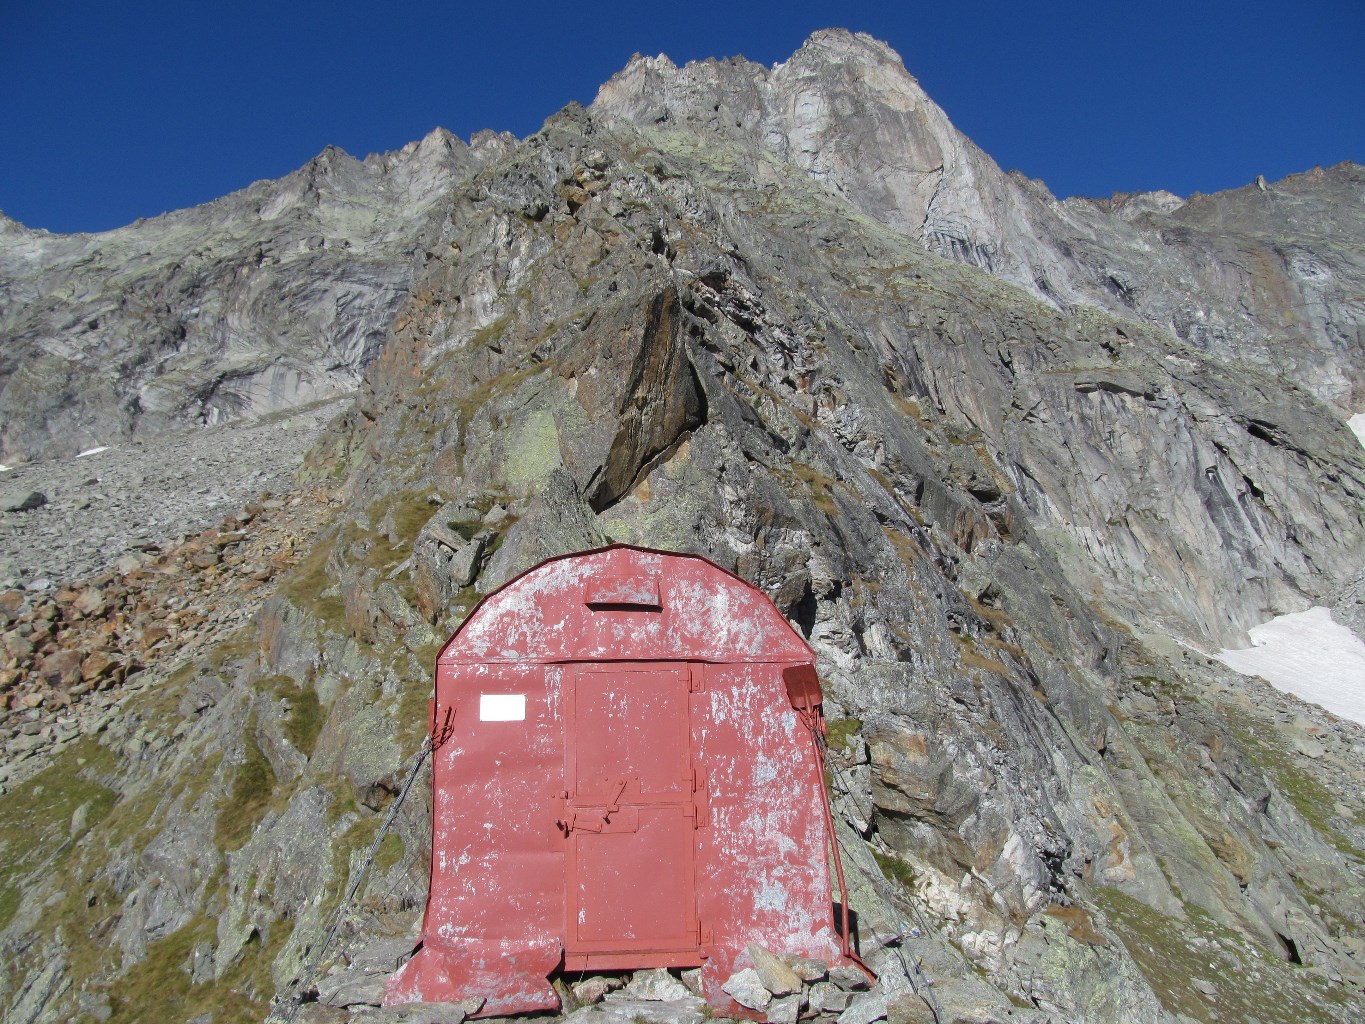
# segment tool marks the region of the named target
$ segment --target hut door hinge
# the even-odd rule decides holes
[[[705,692],[705,677],[704,666],[700,664],[690,664],[687,669],[688,675],[689,692],[694,693]]]
[[[709,825],[709,811],[706,787],[706,774],[693,769],[691,773],[691,801],[687,814],[693,818],[694,830]]]

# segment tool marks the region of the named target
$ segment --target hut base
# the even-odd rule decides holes
[[[561,948],[558,943],[530,946],[502,940],[470,940],[451,944],[429,942],[387,982],[384,1003],[389,1006],[417,1003],[456,1003],[475,994],[492,993],[473,1017],[496,1017],[560,1009],[560,1000],[547,979],[561,964]]]

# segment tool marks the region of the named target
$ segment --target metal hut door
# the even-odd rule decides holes
[[[564,967],[571,970],[694,965],[702,963],[695,897],[695,829],[704,822],[704,785],[693,767],[689,696],[702,669],[683,664],[577,666],[565,673],[567,790],[561,827],[566,836],[567,927]]]

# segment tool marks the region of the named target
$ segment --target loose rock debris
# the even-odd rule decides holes
[[[278,576],[294,566],[340,499],[318,488],[285,498],[260,497],[214,527],[164,547],[151,544],[118,560],[117,566],[54,591],[13,589],[0,593],[0,710],[7,712],[0,726],[0,788],[32,775],[80,734],[99,730],[113,713],[124,692],[150,682],[150,665],[181,662],[186,654],[212,646],[249,623]]]
[[[722,988],[752,1012],[745,1017],[768,1024],[794,1024],[803,1020],[826,1024],[868,1024],[895,1014],[896,1024],[935,1020],[931,1009],[914,993],[903,990],[901,977],[889,983],[885,992],[872,984],[865,974],[853,968],[831,972],[827,964],[807,958],[778,955],[756,944],[747,948],[751,957],[764,968],[744,967],[725,982]],[[705,1020],[731,1019],[713,1015],[700,995],[700,971],[652,968],[619,975],[596,974],[557,986],[566,999],[563,1013],[554,1018],[577,1024],[701,1024]],[[317,1001],[302,1005],[295,1019],[302,1024],[360,1024],[461,1024],[465,1017],[478,1012],[481,1000],[447,1004],[420,1004],[381,1008],[382,980],[357,962],[351,970],[331,975],[318,986]],[[764,986],[764,975],[780,990],[795,980],[793,991],[778,993]]]

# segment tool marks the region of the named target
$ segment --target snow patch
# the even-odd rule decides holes
[[[83,451],[77,454],[76,458],[81,458],[97,454],[102,452],[108,450],[108,446],[98,446]]]
[[[1225,664],[1243,674],[1260,676],[1276,688],[1317,704],[1342,717],[1365,724],[1365,643],[1346,627],[1334,621],[1326,607],[1314,607],[1304,612],[1283,615],[1250,629],[1253,647],[1245,650],[1223,650],[1216,656]]]
[[[1365,411],[1354,415],[1347,420],[1347,424],[1361,442],[1362,446],[1365,446]]]

